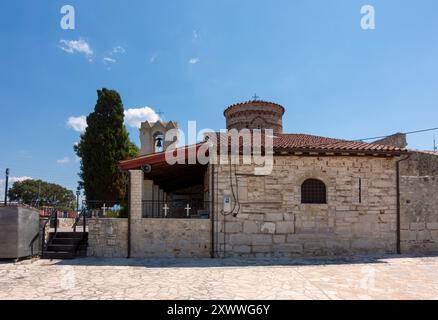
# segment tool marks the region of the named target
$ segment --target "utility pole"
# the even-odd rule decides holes
[[[76,208],[77,210],[75,211],[79,212],[79,198],[81,191],[80,191],[81,189],[79,185],[77,188],[76,194],[77,198],[77,204]]]
[[[433,145],[433,151],[437,151],[436,140],[435,141],[435,136],[434,134]]]
[[[10,169],[8,168],[6,168],[6,172],[5,173],[6,177],[5,182],[5,193],[4,204],[6,207],[7,203],[8,189],[8,181]]]

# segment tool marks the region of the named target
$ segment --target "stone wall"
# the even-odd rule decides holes
[[[211,222],[207,219],[164,219],[142,218],[142,186],[144,183],[144,178],[141,170],[130,170],[130,194],[131,238],[131,257],[138,258],[171,257],[210,257],[210,252]]]
[[[409,176],[403,176],[401,180],[401,248],[402,252],[427,252],[438,251],[438,177],[428,176],[419,177]]]
[[[219,222],[215,229],[215,250],[219,256],[275,256],[320,255],[387,252],[396,252],[396,167],[394,158],[343,156],[314,157],[310,156],[275,156],[273,172],[267,176],[252,176],[253,166],[237,166],[238,188],[234,184],[235,192],[239,196],[240,210],[236,217],[221,214],[223,196],[231,194],[228,166],[216,166],[218,184],[218,188],[215,192],[218,205],[215,217]],[[301,204],[301,183],[308,178],[315,178],[323,181],[327,188],[327,204]]]
[[[402,252],[438,252],[438,154],[430,152],[415,152],[405,161],[401,162],[401,176],[400,184],[401,198],[401,248]]]
[[[75,218],[58,218],[58,228],[63,230],[59,230],[61,231],[71,231],[73,230],[73,226],[75,221]]]
[[[132,249],[131,256],[143,258],[170,257],[210,257],[211,220],[207,219],[146,219],[139,220],[132,228]]]
[[[438,176],[438,153],[428,152],[413,152],[407,160],[400,162],[400,172],[402,176]]]
[[[126,258],[128,255],[128,219],[114,218],[92,218],[86,221],[89,229],[88,238],[87,256],[98,257],[113,257]]]
[[[373,143],[383,145],[392,146],[400,148],[406,148],[407,146],[406,134],[402,133],[397,133],[392,135],[391,135],[379,140],[375,141],[373,141]]]

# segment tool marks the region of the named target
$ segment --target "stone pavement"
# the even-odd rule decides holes
[[[350,258],[272,259],[168,259],[151,260],[131,259],[106,259],[86,258],[67,261],[50,260],[25,260],[17,263],[0,261],[0,299],[438,299],[438,256],[420,257],[387,255],[383,256],[367,256]]]

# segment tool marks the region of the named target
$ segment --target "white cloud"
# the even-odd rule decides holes
[[[123,47],[119,46],[117,46],[112,49],[112,53],[117,54],[122,54],[126,53],[126,51]]]
[[[197,64],[199,62],[199,58],[195,57],[196,58],[192,58],[187,62],[190,64]]]
[[[77,117],[69,117],[66,124],[68,127],[80,133],[83,133],[87,127],[86,116],[81,116]]]
[[[90,61],[93,55],[93,51],[90,46],[86,41],[82,39],[76,40],[65,40],[63,39],[59,41],[59,48],[64,51],[71,54],[75,53],[75,52],[83,54],[84,54]]]
[[[140,128],[141,122],[148,121],[155,122],[159,120],[160,119],[156,112],[151,108],[146,106],[145,107],[137,108],[133,108],[125,110],[125,123],[129,126],[136,128]]]
[[[159,120],[160,118],[156,112],[152,108],[145,106],[146,107],[135,108],[131,108],[124,111],[125,120],[125,124],[131,127],[139,128],[142,122],[146,121],[155,122]],[[79,116],[77,117],[69,117],[67,124],[68,127],[80,133],[84,132],[87,126],[86,120],[86,116]]]
[[[17,177],[11,176],[13,177],[9,177],[8,184],[9,189],[15,182],[19,182],[27,180],[32,180],[33,178],[26,176]],[[1,185],[0,192],[0,200],[3,201],[4,199],[4,189],[5,179],[0,179],[0,187]]]
[[[61,164],[66,164],[70,162],[70,158],[69,157],[65,157],[62,159],[56,160],[56,163]]]
[[[109,63],[114,63],[118,60],[108,57],[104,57],[103,60],[103,62],[108,64]]]

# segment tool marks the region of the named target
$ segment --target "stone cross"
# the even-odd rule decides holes
[[[257,96],[257,94],[253,94],[255,95],[252,97],[254,101],[256,101],[261,97]]]
[[[100,208],[103,210],[103,214],[105,217],[106,213],[106,210],[110,207],[106,207],[106,204],[104,203],[103,207]]]
[[[190,214],[190,210],[191,208],[187,202],[187,207],[186,205],[185,209],[187,212],[187,216],[188,218]]]
[[[165,217],[167,217],[168,211],[170,209],[167,204],[166,202],[163,207]]]

